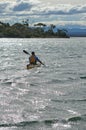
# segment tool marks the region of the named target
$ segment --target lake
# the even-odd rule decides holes
[[[38,38],[30,39],[23,39],[1,38],[0,41],[0,130],[85,130],[86,128],[86,38],[79,38],[71,38],[67,39],[61,38],[48,38],[42,39],[43,38],[36,39]],[[46,66],[41,65],[41,67],[34,68],[29,70],[26,69],[26,65],[28,64],[29,60],[28,61],[29,56],[22,51],[25,50],[30,53],[34,50],[36,54],[40,59]]]

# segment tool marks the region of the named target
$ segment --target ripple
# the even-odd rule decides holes
[[[86,121],[86,114],[79,116],[75,116],[68,119],[68,121],[74,122],[81,121]]]
[[[82,76],[79,78],[83,79],[86,79],[86,76]]]
[[[60,123],[64,128],[64,124],[67,125],[67,121],[65,120],[51,119],[46,119],[48,120],[37,121],[39,120],[31,121],[24,121],[16,123],[12,123],[0,124],[0,127],[21,127],[30,126],[34,126],[34,127],[42,124],[43,126],[43,124],[48,127],[52,127],[55,126],[56,123]]]

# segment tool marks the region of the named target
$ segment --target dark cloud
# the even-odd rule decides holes
[[[13,11],[22,11],[26,10],[31,9],[32,5],[31,5],[27,3],[23,3],[23,2],[19,4],[14,6]]]

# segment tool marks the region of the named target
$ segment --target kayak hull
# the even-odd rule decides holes
[[[27,64],[26,68],[28,69],[37,68],[35,67],[40,67],[41,65],[42,64],[37,64],[35,65],[31,64]]]

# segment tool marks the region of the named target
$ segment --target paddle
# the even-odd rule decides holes
[[[30,55],[30,53],[25,50],[23,50],[24,53]]]
[[[23,50],[24,53],[30,55],[30,53],[25,50]],[[39,60],[40,63],[45,66],[46,65]]]

